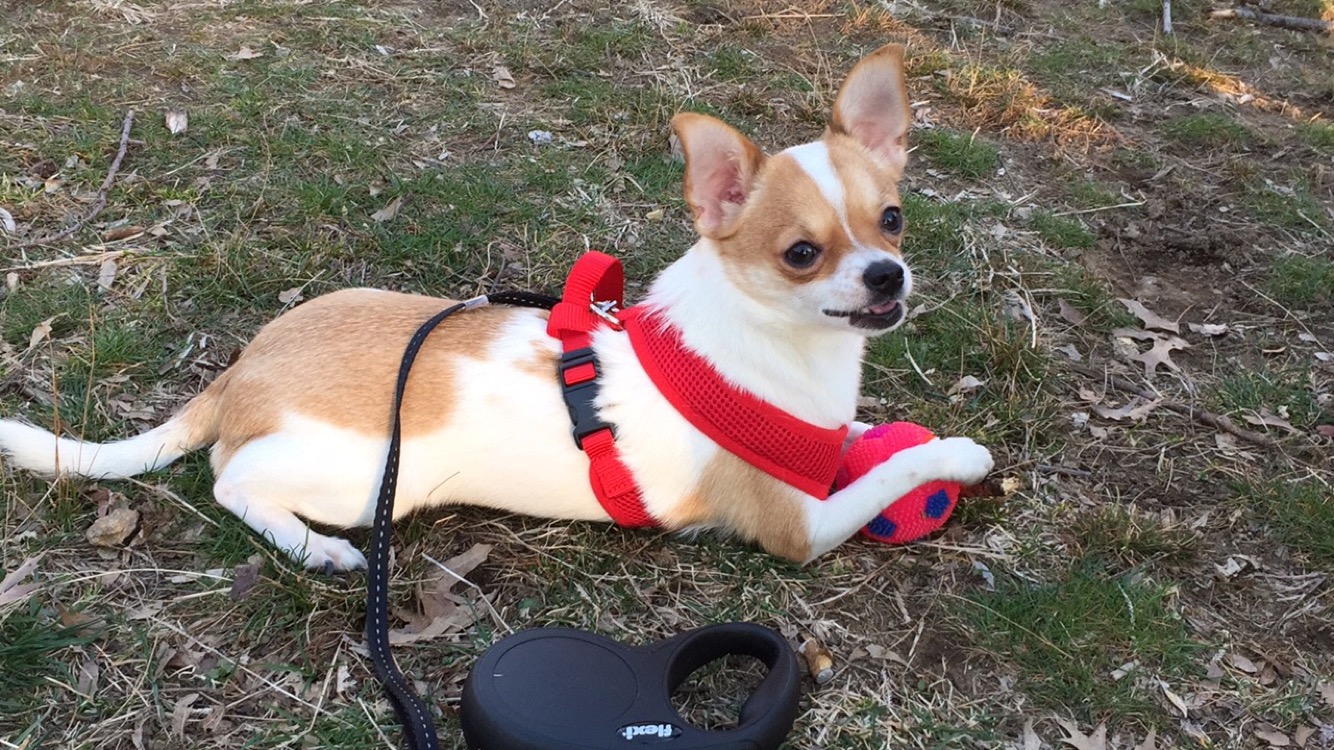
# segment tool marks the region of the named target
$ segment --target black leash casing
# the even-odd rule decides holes
[[[401,724],[409,750],[439,750],[439,742],[430,711],[415,692],[395,663],[390,649],[387,594],[394,504],[401,450],[401,407],[411,368],[427,337],[444,320],[458,312],[491,304],[550,309],[558,300],[549,296],[523,292],[504,292],[477,297],[448,307],[421,325],[409,340],[402,357],[395,387],[392,424],[389,447],[377,501],[367,562],[367,609],[365,631],[372,665]]]

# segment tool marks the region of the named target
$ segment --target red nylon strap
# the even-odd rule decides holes
[[[810,424],[727,382],[708,361],[686,348],[679,334],[657,311],[640,306],[624,311],[620,317],[641,365],[662,394],[687,421],[728,451],[783,482],[820,499],[827,497],[839,466],[847,427],[828,429]]]
[[[610,309],[605,316],[595,312],[595,303],[613,303],[616,309],[623,304],[624,274],[619,260],[599,252],[589,252],[579,258],[568,277],[562,299],[552,310],[548,323],[548,334],[559,339],[565,353],[590,347],[593,331],[616,322]],[[652,527],[658,525],[645,508],[641,494],[630,470],[620,459],[612,429],[606,428],[583,436],[580,446],[590,458],[590,484],[599,503],[617,525],[627,527]],[[591,362],[570,367],[563,374],[563,387],[586,383],[598,377],[596,367]]]

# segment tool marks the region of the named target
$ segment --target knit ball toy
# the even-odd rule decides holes
[[[941,528],[950,516],[959,498],[961,486],[958,482],[934,481],[919,486],[891,503],[874,519],[863,528],[861,533],[868,538],[887,544],[903,544],[917,540]],[[911,422],[895,422],[875,426],[855,441],[845,453],[835,479],[834,490],[842,489],[897,452],[929,441],[935,437],[930,430]]]

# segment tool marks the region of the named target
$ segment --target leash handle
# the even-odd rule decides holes
[[[440,750],[437,733],[429,710],[412,688],[394,661],[390,648],[387,604],[389,564],[394,504],[401,455],[401,409],[408,378],[415,359],[429,334],[444,320],[455,313],[493,303],[524,307],[550,309],[558,300],[545,295],[516,291],[485,295],[452,305],[429,319],[416,330],[405,348],[395,386],[392,427],[389,447],[378,496],[367,563],[367,610],[365,630],[372,666],[404,730],[408,750]]]

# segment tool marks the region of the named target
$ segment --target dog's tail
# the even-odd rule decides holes
[[[14,420],[0,420],[0,451],[12,466],[47,475],[69,475],[100,479],[125,478],[166,466],[190,451],[217,441],[219,416],[218,397],[225,373],[165,423],[138,436],[110,443],[97,443],[58,437],[50,431]]]

